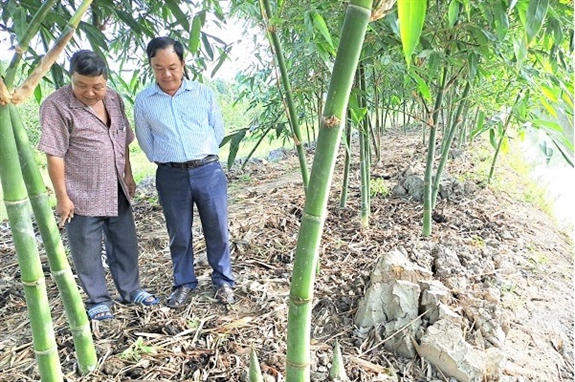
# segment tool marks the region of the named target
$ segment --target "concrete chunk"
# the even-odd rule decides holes
[[[402,280],[409,281],[413,283],[418,283],[419,281],[432,279],[432,273],[424,268],[420,267],[409,259],[403,248],[394,248],[388,253],[380,258],[371,276],[371,280],[372,284],[388,282],[392,280]]]
[[[481,382],[486,370],[486,364],[484,352],[474,348],[464,340],[463,332],[459,326],[450,319],[443,319],[438,321],[433,325],[427,328],[426,332],[421,339],[421,344],[416,346],[416,350],[420,356],[426,359],[446,375],[453,377],[462,382]]]

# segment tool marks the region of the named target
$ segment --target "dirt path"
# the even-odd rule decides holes
[[[395,248],[403,247],[417,265],[433,270],[432,250],[439,244],[457,254],[462,266],[433,276],[450,287],[450,307],[464,316],[468,323],[466,340],[478,347],[486,346],[467,310],[470,303],[484,304],[491,309],[485,313],[506,335],[499,347],[504,355],[499,380],[508,382],[533,381],[573,381],[573,258],[571,245],[545,214],[504,194],[495,195],[488,189],[477,188],[474,196],[457,203],[440,202],[438,209],[447,221],[435,225],[432,237],[426,240],[420,236],[422,207],[420,203],[393,196],[372,199],[370,229],[359,229],[359,169],[354,165],[347,208],[339,209],[340,172],[335,174],[321,251],[321,263],[315,286],[312,331],[312,380],[325,381],[335,338],[341,343],[348,375],[352,381],[448,381],[425,360],[401,358],[377,345],[382,339],[376,330],[365,337],[357,337],[354,322],[359,302],[369,285],[370,275],[378,259]],[[228,310],[216,304],[210,293],[210,270],[205,259],[203,239],[195,241],[196,269],[200,284],[188,308],[177,312],[165,307],[146,308],[116,305],[116,321],[92,325],[101,365],[91,376],[79,377],[75,373],[72,339],[54,283],[46,277],[62,367],[68,381],[183,380],[198,381],[244,381],[251,347],[255,348],[268,381],[283,381],[286,348],[285,341],[289,284],[304,198],[295,155],[288,152],[288,157],[280,162],[251,163],[243,170],[230,171],[230,226],[238,303]],[[30,381],[38,378],[17,264],[8,230],[4,222],[0,228],[0,253],[3,259],[0,285],[0,381]],[[140,199],[135,208],[141,247],[141,277],[145,285],[165,300],[170,291],[171,269],[167,238],[160,208],[155,201],[153,186],[139,188]],[[391,190],[408,166],[420,174],[424,149],[418,142],[419,137],[396,134],[387,137],[383,163],[372,167],[372,177],[382,179]],[[449,172],[456,177],[472,170],[473,164],[463,159],[449,165]],[[133,345],[139,337],[155,353],[147,353]],[[194,231],[199,235],[200,227],[195,224]]]

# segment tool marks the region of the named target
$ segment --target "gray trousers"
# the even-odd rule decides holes
[[[134,297],[141,289],[139,279],[138,256],[138,246],[134,219],[130,204],[120,187],[118,206],[118,217],[98,217],[75,215],[66,226],[70,250],[78,278],[82,287],[88,298],[86,305],[88,309],[96,305],[104,304],[110,307],[114,304],[107,290],[105,269],[102,263],[102,240],[104,240],[108,264],[113,281],[120,295],[120,301],[127,303],[132,301]]]

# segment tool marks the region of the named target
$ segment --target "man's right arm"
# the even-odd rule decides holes
[[[138,143],[140,147],[147,157],[149,161],[153,162],[153,143],[154,139],[149,124],[143,114],[144,105],[142,103],[141,99],[137,98],[134,107],[134,114],[135,132]]]
[[[59,226],[60,228],[64,227],[65,223],[74,217],[74,204],[70,199],[67,192],[65,180],[65,163],[63,158],[54,156],[47,154],[47,163],[48,171],[54,190],[57,200],[56,210],[60,218]]]

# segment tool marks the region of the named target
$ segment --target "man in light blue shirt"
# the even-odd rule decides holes
[[[192,227],[194,203],[198,210],[206,243],[208,261],[212,269],[212,280],[216,299],[225,304],[235,303],[232,287],[234,283],[231,266],[228,231],[227,192],[227,180],[217,156],[220,144],[224,136],[223,120],[213,92],[206,86],[186,78],[182,44],[169,37],[159,37],[151,40],[147,47],[147,55],[157,83],[137,94],[134,110],[136,133],[140,146],[149,160],[158,164],[156,175],[156,185],[166,221],[170,242],[170,249],[173,266],[173,283],[172,292],[167,302],[168,307],[176,308],[185,307],[198,283],[194,271]]]

